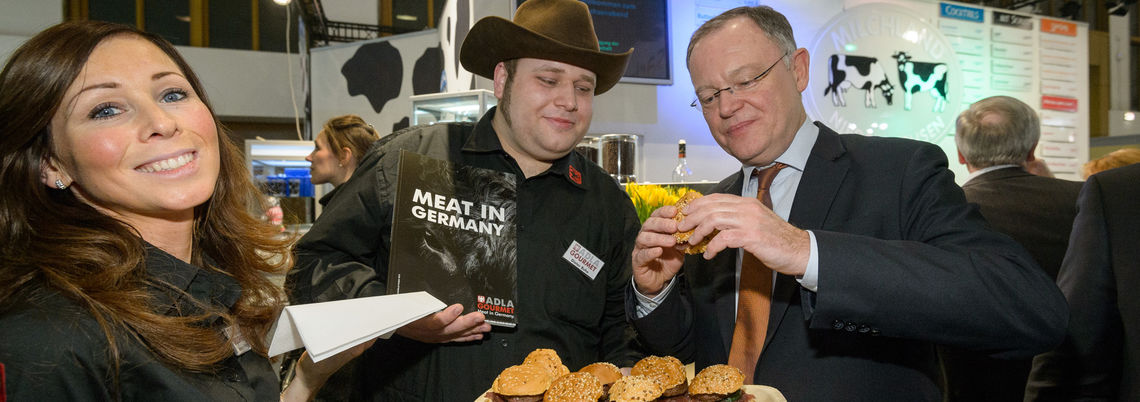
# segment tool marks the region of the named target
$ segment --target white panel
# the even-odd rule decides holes
[[[1068,127],[1042,126],[1041,129],[1041,141],[1063,143],[1074,143],[1076,140],[1076,132],[1074,128]]]
[[[991,37],[994,42],[1010,43],[1015,44],[1027,44],[1032,42],[1034,31],[1016,28],[998,26],[992,27],[992,33]]]
[[[1044,158],[1045,162],[1049,169],[1055,173],[1066,173],[1079,174],[1082,164],[1080,160],[1071,158],[1061,158],[1053,157],[1051,158]]]
[[[33,36],[44,29],[64,21],[64,8],[60,1],[28,0],[0,0],[0,23],[0,35]]]
[[[963,103],[968,104],[973,103],[986,97],[987,97],[987,93],[984,90],[976,88],[964,87],[963,90]],[[983,75],[979,78],[985,78]]]
[[[985,57],[965,54],[959,54],[958,57],[959,63],[963,71],[979,72],[983,73],[987,71],[987,65]]]
[[[963,86],[966,87],[981,89],[989,88],[989,78],[987,73],[983,72],[981,73],[965,73],[963,79]]]
[[[968,21],[963,21],[943,18],[938,21],[939,28],[944,35],[950,36],[954,36],[977,39],[984,39],[987,27],[985,24]]]
[[[222,117],[246,117],[280,119],[294,119],[290,85],[296,97],[299,113],[303,113],[304,102],[303,75],[300,57],[296,54],[242,50],[189,47],[176,47],[200,78],[213,105],[216,114]]]
[[[981,40],[958,37],[948,37],[947,39],[956,53],[962,54],[979,55],[986,55],[986,42]]]
[[[1077,127],[1078,118],[1078,114],[1047,110],[1042,110],[1039,115],[1040,115],[1041,124],[1044,125],[1062,127],[1070,127],[1074,128]]]
[[[992,46],[992,56],[996,58],[1032,61],[1034,54],[1034,50],[1031,46],[1027,46],[1008,44],[994,43]]]
[[[1028,77],[1005,75],[993,75],[991,78],[991,85],[993,89],[1015,91],[1028,91],[1032,90],[1032,79]]]
[[[1039,43],[1040,42],[1042,48],[1059,50],[1064,51],[1074,51],[1080,46],[1080,42],[1078,42],[1076,37],[1060,35],[1049,35],[1041,35]]]
[[[1040,59],[1041,64],[1061,67],[1069,69],[1076,69],[1077,65],[1076,61],[1072,56],[1064,57],[1059,57],[1055,55],[1042,53]]]
[[[1069,143],[1062,143],[1047,142],[1043,143],[1039,143],[1042,155],[1048,157],[1077,158],[1079,152],[1079,148],[1077,144]]]
[[[1017,76],[1032,77],[1033,75],[1033,64],[1027,61],[1000,59],[995,58],[991,61],[992,65],[992,72],[996,74],[1019,75]]]
[[[1046,79],[1041,80],[1041,90],[1042,94],[1047,95],[1076,96],[1079,94],[1077,84],[1072,82],[1061,81]]]
[[[357,114],[374,126],[378,133],[382,136],[392,132],[393,125],[406,117],[410,119],[412,108],[409,97],[413,95],[412,78],[416,60],[429,48],[439,46],[439,35],[435,29],[421,31],[342,45],[318,48],[311,51],[312,85],[312,103],[310,123],[314,133],[330,118],[345,114]],[[343,66],[356,55],[362,46],[380,44],[387,41],[399,53],[401,60],[402,77],[398,95],[384,103],[379,113],[375,110],[367,97],[360,93],[360,89],[350,89],[348,80],[342,73]],[[394,68],[389,65],[376,65],[378,76],[383,68]]]
[[[1078,79],[1078,72],[1076,69],[1060,67],[1061,66],[1046,65],[1042,65],[1040,71],[1040,77],[1044,80],[1049,80],[1067,82],[1078,84],[1077,77]]]

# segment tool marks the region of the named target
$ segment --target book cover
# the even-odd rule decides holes
[[[517,324],[515,310],[517,300],[516,279],[516,180],[513,174],[443,161],[407,151],[401,151],[393,216],[393,227],[388,276],[388,293],[426,292],[448,304],[463,303],[465,312],[481,311],[491,325],[513,327]]]

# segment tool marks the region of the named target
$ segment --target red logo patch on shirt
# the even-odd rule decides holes
[[[568,174],[571,180],[578,184],[582,184],[582,180],[581,173],[577,170],[571,165],[568,165]]]
[[[5,385],[6,383],[4,365],[3,363],[0,363],[0,402],[6,401],[6,389]]]

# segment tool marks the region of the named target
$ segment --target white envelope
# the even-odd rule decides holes
[[[289,306],[285,307],[270,332],[269,352],[270,357],[303,347],[307,349],[313,361],[319,361],[377,337],[386,339],[397,329],[411,322],[445,308],[446,304],[425,292],[398,294]]]

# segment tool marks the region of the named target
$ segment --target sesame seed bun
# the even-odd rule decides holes
[[[576,372],[564,375],[553,381],[544,396],[544,401],[550,401],[559,402],[563,401],[570,402],[596,401],[604,396],[603,387],[600,381],[594,376],[588,373],[582,372]]]
[[[658,381],[653,378],[639,375],[632,375],[620,378],[615,382],[611,388],[609,397],[611,402],[627,402],[652,401],[661,397],[663,389],[662,385]]]
[[[492,391],[505,397],[514,396],[525,396],[542,395],[549,387],[552,381],[549,371],[546,368],[534,365],[529,365],[523,364],[509,367],[503,370],[495,380],[492,387]]]
[[[608,362],[597,362],[584,367],[578,372],[585,372],[593,375],[604,385],[608,385],[612,384],[623,375],[618,367]]]
[[[718,400],[741,389],[744,384],[744,374],[736,368],[728,365],[720,364],[707,367],[695,376],[690,385],[689,391],[691,395],[695,396],[708,394],[721,396]]]
[[[533,351],[525,358],[523,364],[538,365],[547,368],[550,372],[552,378],[557,378],[569,373],[569,369],[562,363],[562,361],[555,350],[541,348]]]
[[[663,357],[655,356],[648,356],[635,364],[631,371],[631,375],[640,375],[649,377],[655,379],[662,385],[664,397],[670,397],[686,393],[688,389],[687,377],[683,366],[679,360],[670,356]]]

